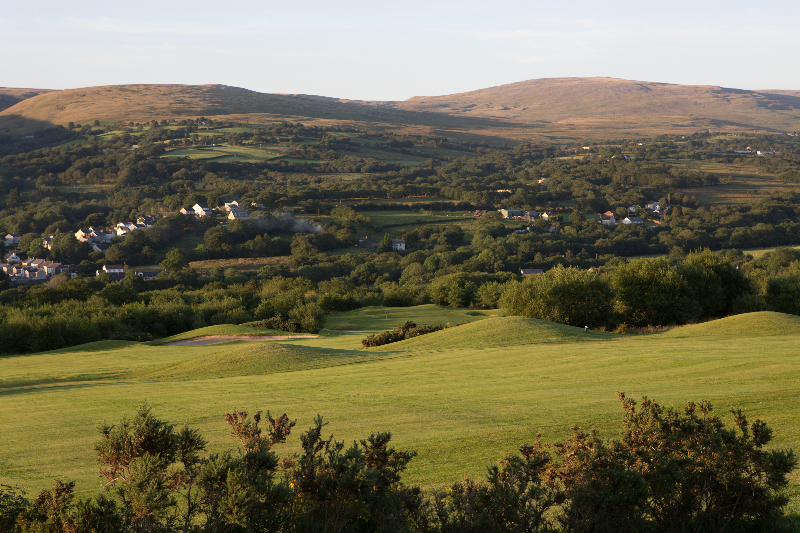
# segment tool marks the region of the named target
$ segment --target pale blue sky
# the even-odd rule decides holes
[[[670,83],[718,85],[746,89],[800,89],[800,1],[676,1],[654,4],[647,1],[493,1],[427,2],[325,1],[288,2],[135,0],[131,2],[42,0],[10,3],[0,11],[0,86],[62,89],[98,85],[138,83],[227,84],[264,92],[301,93],[358,99],[401,100],[412,96],[450,94],[536,78],[576,76],[600,76]]]

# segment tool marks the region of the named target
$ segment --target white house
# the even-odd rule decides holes
[[[392,250],[395,251],[405,251],[405,241],[402,239],[392,239],[391,242]]]
[[[211,216],[212,212],[210,208],[204,203],[198,203],[191,207],[193,208],[195,215],[199,217],[207,216]]]
[[[250,216],[249,215],[247,211],[237,210],[231,210],[227,218],[231,220],[244,219],[248,218]]]
[[[644,224],[644,221],[639,217],[627,217],[620,222],[623,224],[635,224],[639,225]]]

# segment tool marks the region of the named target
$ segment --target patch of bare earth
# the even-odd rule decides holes
[[[213,336],[206,336],[183,340],[164,343],[163,346],[200,346],[236,340],[251,341],[260,341],[283,340],[301,338],[314,338],[318,335],[266,336],[237,336],[215,335]]]

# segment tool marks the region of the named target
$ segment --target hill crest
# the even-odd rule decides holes
[[[25,99],[0,112],[0,133],[29,131],[57,124],[84,123],[96,120],[114,122],[143,121],[157,119],[208,116],[222,116],[247,122],[282,119],[347,122],[390,129],[423,128],[432,133],[460,132],[513,138],[521,140],[543,135],[559,138],[586,138],[603,134],[605,138],[618,134],[688,133],[708,129],[723,131],[800,131],[800,91],[778,90],[751,91],[714,86],[682,85],[598,77],[594,78],[550,78],[529,80],[450,95],[414,97],[401,102],[359,101],[313,95],[264,93],[220,84],[196,85],[163,85],[147,84],[106,86],[44,92]]]

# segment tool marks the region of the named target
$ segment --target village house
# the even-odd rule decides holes
[[[601,215],[599,219],[597,219],[597,222],[604,225],[609,226],[616,224],[616,219],[612,216]]]
[[[213,214],[210,208],[204,203],[198,203],[191,207],[194,211],[194,212],[197,217],[210,216]]]
[[[184,215],[195,215],[195,212],[193,208],[191,207],[183,207],[179,212]]]
[[[248,219],[249,215],[247,211],[237,210],[231,210],[227,218],[231,220],[244,219]]]
[[[627,217],[620,222],[623,224],[635,224],[639,225],[644,224],[644,220],[639,217],[634,217]]]
[[[19,244],[21,236],[17,234],[10,233],[5,236],[4,240],[4,244],[7,249],[15,247]]]
[[[145,281],[150,281],[156,278],[157,276],[161,271],[159,270],[155,270],[151,271],[136,271],[135,274],[142,278]]]
[[[235,210],[239,210],[240,206],[239,202],[235,200],[230,202],[226,202],[223,207],[224,211],[230,212]]]
[[[110,275],[114,282],[120,282],[125,276],[124,265],[104,265],[101,270],[96,270],[96,276],[106,273]]]
[[[392,239],[391,242],[391,246],[393,251],[405,251],[405,240],[401,239]]]
[[[4,257],[5,262],[8,263],[21,263],[22,259],[18,256],[16,252],[8,252]]]
[[[554,212],[546,211],[540,215],[542,219],[548,221],[557,216]]]

